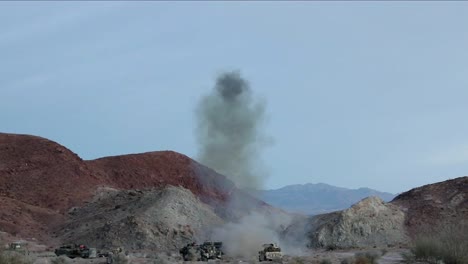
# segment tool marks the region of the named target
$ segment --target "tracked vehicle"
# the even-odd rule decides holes
[[[222,242],[205,242],[200,246],[201,252],[201,259],[202,261],[206,261],[210,259],[222,259],[223,254],[224,254],[222,250]]]
[[[200,261],[201,259],[201,253],[199,245],[198,245],[195,243],[189,243],[179,251],[182,256],[184,261]]]
[[[89,258],[92,252],[89,248],[84,245],[70,244],[66,245],[65,245],[58,247],[60,248],[55,249],[54,253],[58,256],[64,255],[70,258],[74,258],[78,257],[83,258]]]
[[[199,245],[195,243],[189,243],[179,251],[185,261],[207,261],[211,259],[221,259],[224,254],[222,250],[222,242],[213,242],[209,241]]]
[[[278,260],[282,259],[282,254],[280,246],[279,248],[276,244],[270,243],[272,244],[263,244],[263,250],[259,251],[259,261],[269,261]]]

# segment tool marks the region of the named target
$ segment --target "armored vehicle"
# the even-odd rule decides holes
[[[89,258],[90,256],[90,249],[84,245],[70,244],[68,245],[64,245],[56,249],[55,250],[55,254],[58,256],[64,255],[70,258],[74,258],[78,257],[85,258]]]
[[[210,259],[222,259],[223,254],[224,254],[222,250],[222,242],[213,242],[209,241],[211,242],[205,242],[200,246],[201,252],[201,259],[202,261],[206,261]]]
[[[179,251],[185,261],[200,261],[201,259],[201,255],[200,246],[198,245],[194,242],[195,243],[190,243],[188,244]]]
[[[264,244],[263,246],[263,250],[259,251],[259,261],[268,261],[279,260],[283,257],[282,256],[281,248],[280,248],[275,244]]]
[[[203,244],[199,245],[195,243],[189,243],[179,251],[185,261],[207,261],[211,259],[221,259],[224,254],[222,251],[222,242],[213,242],[204,242]]]

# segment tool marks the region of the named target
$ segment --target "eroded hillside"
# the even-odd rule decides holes
[[[89,161],[85,161],[66,148],[54,142],[40,137],[0,133],[0,230],[21,238],[35,238],[49,245],[65,242],[84,242],[97,247],[125,246],[129,249],[175,250],[189,241],[215,238],[230,242],[227,248],[233,254],[256,254],[256,246],[268,240],[282,241],[286,250],[310,247],[338,248],[392,246],[406,243],[416,227],[437,225],[468,218],[468,177],[463,177],[414,189],[400,195],[388,204],[377,198],[367,198],[345,210],[311,217],[296,215],[292,216],[261,201],[239,189],[227,178],[183,155],[172,151],[161,151],[110,157]]]
[[[452,223],[468,220],[468,177],[460,177],[460,178],[423,186],[401,194],[392,201],[387,203],[376,197],[365,198],[348,209],[304,218],[299,218],[283,233],[287,237],[296,237],[302,233],[307,233],[307,242],[309,247],[316,248],[346,248],[369,247],[383,247],[407,244],[411,238],[420,233],[434,231],[431,229],[439,229]]]
[[[72,233],[58,230],[66,224],[73,222],[73,214],[69,214],[71,208],[84,208],[78,212],[88,212],[86,219],[97,219],[101,212],[89,211],[93,197],[100,196],[103,189],[110,188],[118,191],[133,190],[141,191],[148,190],[163,190],[169,186],[175,186],[189,191],[201,204],[195,204],[210,208],[198,222],[216,217],[227,220],[234,220],[248,214],[250,210],[262,209],[271,210],[270,206],[238,189],[225,177],[181,154],[170,151],[163,151],[111,157],[90,161],[84,161],[73,152],[55,142],[35,136],[0,133],[0,211],[0,230],[26,238],[35,238],[47,241],[60,241],[73,236]],[[110,206],[118,206],[117,200],[109,200]],[[95,203],[96,208],[104,205]],[[160,191],[147,195],[157,195]],[[143,215],[149,211],[140,211]]]

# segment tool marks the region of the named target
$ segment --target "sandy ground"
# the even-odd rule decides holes
[[[377,249],[371,249],[369,250],[337,250],[333,251],[317,250],[308,252],[307,255],[301,256],[293,256],[285,255],[281,261],[274,261],[273,263],[295,264],[304,263],[319,263],[323,260],[329,260],[333,264],[340,264],[343,259],[351,258],[355,256],[356,253],[373,252],[380,254],[383,252]],[[182,261],[181,257],[176,254],[169,255],[167,254],[155,254],[151,253],[131,253],[127,258],[129,264],[139,264],[148,263],[155,264],[178,263],[206,263],[208,262],[196,262]],[[406,249],[394,248],[396,249],[387,249],[384,255],[379,258],[378,263],[381,264],[386,264],[401,263],[402,260],[401,253],[406,252]],[[34,264],[52,264],[52,261],[57,258],[52,252],[32,253],[31,257],[35,259]],[[247,258],[234,258],[226,256],[223,260],[210,260],[208,263],[258,263],[257,257]],[[106,258],[85,259],[77,258],[73,259],[63,258],[67,261],[63,263],[94,264],[102,264],[106,263]],[[265,262],[269,264],[273,262]]]

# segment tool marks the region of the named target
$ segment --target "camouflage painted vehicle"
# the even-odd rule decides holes
[[[264,244],[263,246],[263,250],[259,251],[259,261],[269,261],[278,260],[282,259],[282,255],[281,248],[280,248],[275,244]]]
[[[182,256],[184,261],[200,261],[201,259],[201,253],[200,246],[194,242],[188,244],[179,251]]]
[[[211,259],[221,259],[224,254],[222,251],[222,242],[206,242],[200,245],[193,243],[188,244],[179,251],[185,261],[207,261]]]
[[[200,246],[201,252],[201,259],[202,261],[206,261],[210,259],[221,259],[224,254],[222,250],[222,242],[213,242],[209,241],[204,243]]]
[[[70,258],[74,258],[78,257],[83,258],[88,258],[90,257],[90,253],[92,253],[89,248],[84,245],[70,244],[68,245],[64,245],[56,249],[55,250],[55,254],[58,256],[64,255]]]

